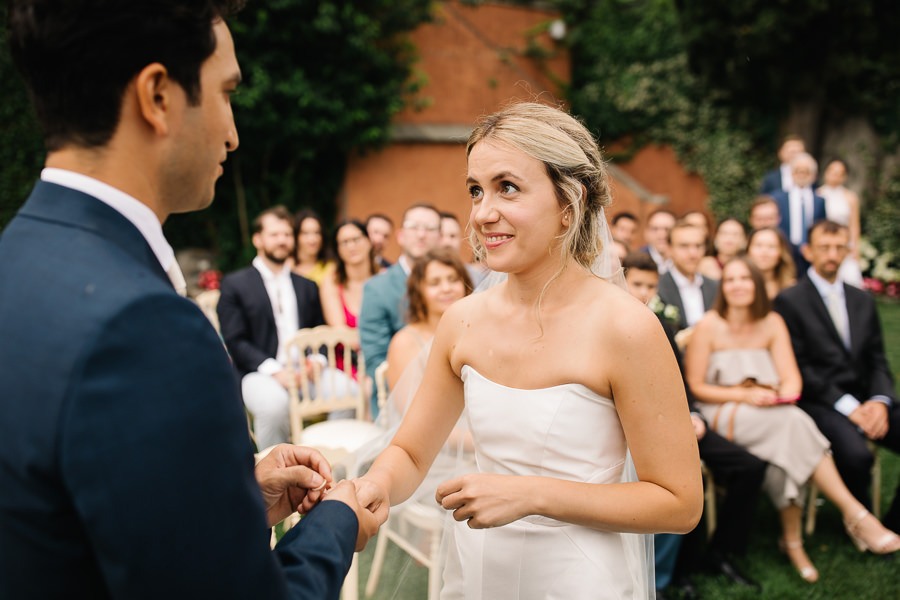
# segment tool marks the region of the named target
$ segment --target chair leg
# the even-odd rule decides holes
[[[369,597],[374,594],[378,584],[386,553],[388,538],[387,532],[380,532],[377,536],[376,545],[372,563],[365,590],[365,596]],[[386,522],[381,528],[390,526]]]
[[[815,531],[819,489],[814,483],[810,482],[809,487],[809,491],[807,503],[807,511],[805,527],[805,531],[806,535],[812,535]]]
[[[711,539],[715,531],[717,523],[716,504],[716,493],[715,482],[711,471],[706,467],[705,463],[701,463],[702,474],[705,479],[704,498],[704,507],[707,530],[707,539]]]
[[[873,444],[873,452],[874,458],[871,472],[872,488],[873,515],[880,520],[881,516],[881,494],[882,490],[881,471],[881,464],[878,447]]]
[[[358,588],[359,583],[358,570],[358,554],[354,553],[350,568],[342,586],[341,593],[341,600],[358,600],[359,591]]]
[[[442,541],[442,536],[440,532],[432,530],[431,535],[429,568],[428,589],[428,600],[439,600],[442,576],[440,566],[440,549]]]

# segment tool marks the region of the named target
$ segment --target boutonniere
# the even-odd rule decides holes
[[[678,307],[673,305],[669,305],[665,303],[656,295],[648,302],[648,306],[655,314],[672,323],[677,323],[680,317]]]

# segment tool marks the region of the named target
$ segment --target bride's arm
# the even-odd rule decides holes
[[[636,303],[619,313],[615,345],[609,344],[599,357],[615,376],[611,381],[614,400],[634,462],[639,481],[630,483],[602,484],[575,482],[545,477],[530,477],[488,474],[470,474],[446,482],[438,487],[438,499],[446,509],[454,510],[454,519],[468,521],[472,528],[500,526],[527,515],[536,514],[597,529],[630,532],[688,532],[697,524],[702,510],[702,489],[698,451],[680,374],[668,342],[656,317]]]
[[[360,491],[360,501],[365,505],[387,499],[394,505],[408,498],[418,487],[457,421],[464,406],[462,383],[450,366],[450,352],[457,334],[458,319],[446,318],[452,313],[448,311],[437,329],[422,381],[408,410],[396,434],[388,447],[382,452],[366,475],[356,484]]]

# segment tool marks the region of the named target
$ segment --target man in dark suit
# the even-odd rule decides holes
[[[714,475],[716,483],[727,490],[718,510],[717,527],[708,545],[707,562],[716,572],[722,573],[737,584],[752,587],[758,586],[735,566],[734,557],[741,557],[746,553],[760,491],[767,464],[763,461],[708,428],[702,416],[693,409],[694,399],[689,387],[684,384],[701,458]],[[697,593],[689,577],[700,569],[700,551],[706,536],[706,529],[702,521],[694,530],[684,536],[675,534],[658,534],[654,536],[656,585],[659,597],[666,597],[669,592],[680,591],[682,598],[697,598]],[[631,294],[647,305],[657,292],[659,276],[655,263],[647,253],[630,253],[623,262],[626,283]],[[684,371],[680,353],[676,346],[672,327],[660,315],[660,319],[683,375]]]
[[[374,370],[386,359],[388,346],[394,334],[405,326],[407,318],[404,297],[406,293],[406,283],[413,261],[439,245],[441,240],[441,214],[435,207],[426,203],[417,203],[406,209],[396,238],[403,252],[395,265],[366,282],[363,289],[363,296],[358,323],[361,349],[365,358],[367,374],[374,382]],[[377,396],[373,387],[371,398],[371,409],[374,416],[378,415]]]
[[[717,283],[698,272],[699,264],[705,253],[706,245],[706,235],[703,230],[687,222],[679,221],[670,229],[668,242],[672,267],[659,278],[659,297],[666,304],[674,306],[678,309],[676,328],[680,330],[694,326],[712,306],[718,289]]]
[[[778,151],[778,156],[780,163],[779,168],[766,172],[759,191],[760,194],[771,194],[777,191],[789,191],[793,185],[793,179],[790,167],[790,162],[794,156],[805,151],[805,144],[802,138],[796,135],[787,135]]]
[[[816,194],[813,187],[817,174],[817,163],[811,155],[801,151],[791,159],[790,166],[794,184],[789,191],[775,191],[770,193],[777,203],[781,219],[778,225],[792,245],[792,253],[799,274],[805,272],[809,265],[800,249],[805,244],[808,230],[813,223],[826,218],[825,199]]]
[[[234,9],[229,2],[209,0],[102,2],[94,0],[10,0],[8,24],[11,53],[29,88],[48,148],[46,167],[28,200],[0,236],[0,412],[0,598],[337,598],[355,546],[363,546],[380,519],[358,506],[353,483],[336,485],[322,503],[320,490],[332,476],[326,461],[315,451],[283,445],[255,468],[238,391],[222,344],[195,304],[175,293],[184,283],[160,225],[171,213],[197,210],[211,203],[223,160],[239,145],[228,98],[241,78],[230,34],[223,20]],[[298,507],[309,514],[270,552],[268,528]]]
[[[799,405],[811,415],[822,432],[831,441],[834,460],[847,487],[865,505],[871,507],[869,488],[873,456],[865,441],[872,440],[896,452],[900,450],[900,413],[891,373],[885,357],[881,327],[874,300],[868,293],[843,283],[837,277],[838,268],[848,252],[849,234],[846,227],[830,221],[821,221],[813,224],[803,251],[812,266],[798,284],[781,292],[775,299],[774,307],[786,321],[803,379],[803,389]],[[900,531],[900,488],[882,522],[890,529]]]
[[[223,278],[217,312],[223,338],[241,381],[243,400],[252,415],[257,443],[260,450],[289,440],[289,402],[288,389],[291,375],[287,368],[286,343],[298,330],[325,324],[317,285],[312,281],[295,274],[286,266],[286,261],[293,253],[295,236],[294,219],[284,206],[276,206],[265,211],[254,220],[252,241],[258,252],[251,266],[230,274]],[[322,385],[336,384],[344,388],[334,392],[343,396],[349,383],[344,373],[336,372],[321,376]],[[311,363],[317,357],[312,357],[305,362]],[[328,368],[323,359],[321,368]],[[294,377],[300,377],[295,368]]]

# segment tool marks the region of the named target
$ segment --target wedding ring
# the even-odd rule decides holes
[[[327,484],[327,481],[324,481],[321,485],[316,488],[309,490],[312,491],[319,491],[323,489]]]

